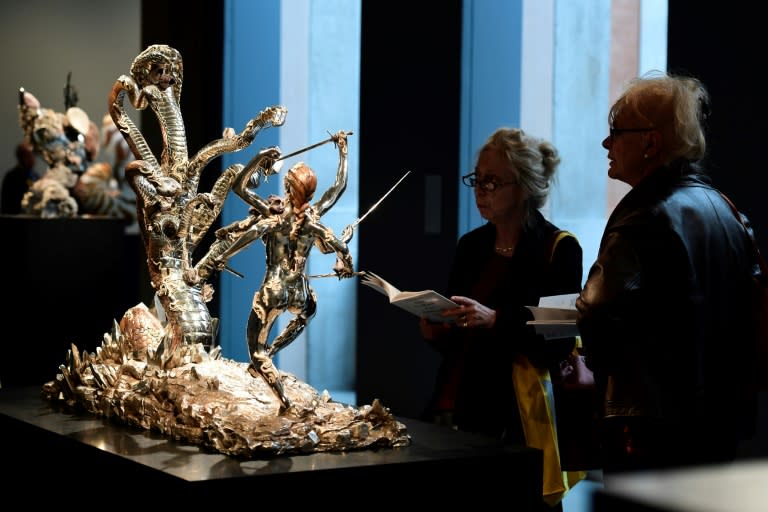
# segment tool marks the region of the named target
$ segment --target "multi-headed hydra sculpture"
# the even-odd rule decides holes
[[[226,128],[222,137],[206,145],[192,157],[188,156],[186,134],[180,107],[180,98],[183,81],[183,67],[181,55],[177,50],[165,45],[150,45],[133,60],[130,76],[122,75],[116,81],[109,97],[109,113],[129,145],[136,159],[126,167],[126,177],[137,197],[138,220],[146,251],[150,280],[166,316],[165,335],[156,355],[161,367],[177,366],[180,346],[201,343],[207,347],[212,346],[218,324],[211,316],[206,304],[213,290],[206,282],[210,272],[200,272],[192,262],[193,252],[221,211],[225,198],[235,179],[243,169],[243,164],[233,164],[223,171],[210,192],[200,194],[198,187],[202,170],[215,158],[226,152],[239,151],[249,146],[262,128],[283,125],[287,111],[283,106],[268,107],[247,123],[242,132],[236,134],[232,128]],[[159,161],[152,152],[148,144],[125,110],[124,101],[127,96],[134,109],[141,110],[150,107],[157,117],[162,135],[162,153]]]

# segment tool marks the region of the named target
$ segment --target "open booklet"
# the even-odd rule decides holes
[[[423,317],[435,322],[454,322],[454,317],[441,317],[439,313],[446,309],[460,307],[457,303],[432,290],[414,291],[401,291],[379,276],[371,272],[366,271],[361,273],[361,283],[383,294],[389,298],[389,302],[419,317]]]
[[[531,306],[527,306],[529,310],[533,313],[534,319],[526,323],[535,327],[536,333],[541,335],[546,339],[553,339],[571,337],[580,335],[576,324],[577,314],[575,304],[578,294],[570,294],[542,297],[541,296],[538,307]]]

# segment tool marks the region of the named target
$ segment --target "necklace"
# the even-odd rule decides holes
[[[499,253],[507,253],[513,251],[515,247],[495,247],[495,251]]]

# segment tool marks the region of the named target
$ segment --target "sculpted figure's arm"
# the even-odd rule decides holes
[[[337,252],[337,259],[334,265],[333,270],[340,279],[345,278],[350,278],[354,276],[354,270],[352,258],[348,250]]]
[[[278,228],[281,222],[280,216],[273,215],[273,216],[261,219],[244,232],[215,259],[218,266],[223,266],[227,260],[237,254],[267,233]]]
[[[308,224],[308,226],[316,236],[316,246],[324,253],[335,251],[337,255],[337,259],[333,269],[339,278],[346,278],[354,276],[354,270],[352,257],[347,244],[334,235],[331,229],[314,222]]]
[[[338,149],[339,155],[339,163],[335,180],[332,186],[327,189],[314,206],[315,210],[320,217],[334,206],[338,199],[346,188],[348,179],[348,151],[347,138],[350,132],[340,131],[332,136],[333,141]]]
[[[207,280],[214,272],[224,269],[229,259],[269,232],[278,228],[281,220],[279,215],[273,215],[265,218],[259,217],[250,217],[243,221],[238,221],[222,228],[217,233],[217,241],[213,243],[206,254],[194,267],[200,280]]]
[[[275,146],[268,148],[262,149],[258,154],[236,177],[232,185],[232,190],[248,204],[259,214],[266,215],[270,214],[270,203],[259,196],[255,191],[259,184],[259,177],[262,176],[266,178],[273,173],[273,166],[281,154],[280,149]],[[255,183],[251,180],[255,173],[257,177]]]

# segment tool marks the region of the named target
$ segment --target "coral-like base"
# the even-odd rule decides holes
[[[404,424],[396,420],[377,399],[370,405],[355,407],[333,401],[326,390],[321,394],[289,373],[281,372],[284,392],[293,405],[285,410],[269,385],[260,378],[254,378],[246,371],[249,365],[210,355],[202,345],[182,346],[181,365],[166,370],[148,360],[126,357],[109,335],[105,335],[104,345],[94,354],[79,355],[76,346],[72,347],[68,363],[54,381],[45,384],[42,391],[48,399],[62,401],[72,407],[163,434],[233,456],[251,458],[260,456],[353,450],[376,447],[396,447],[410,445],[410,437]]]

